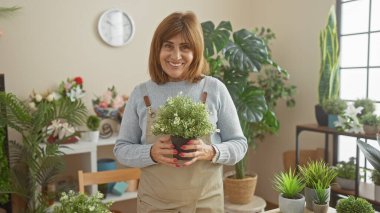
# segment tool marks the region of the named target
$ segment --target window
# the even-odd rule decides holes
[[[376,113],[380,116],[380,0],[337,0],[337,12],[338,24],[340,32],[340,56],[341,78],[341,98],[351,102],[359,98],[368,98],[376,102]],[[355,138],[343,136],[339,138],[340,144],[338,152],[338,161],[348,161],[349,157],[356,156],[356,147]],[[360,166],[364,167],[373,168],[370,164],[364,161],[364,157],[361,153],[360,160]],[[369,141],[367,143],[377,146],[375,141]]]

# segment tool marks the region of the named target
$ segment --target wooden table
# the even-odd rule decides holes
[[[267,213],[281,213],[278,207],[277,209],[270,210],[268,211],[264,211]],[[328,213],[336,213],[336,210],[335,209],[330,207],[328,211]],[[305,208],[304,213],[313,213],[313,211],[311,211]]]
[[[265,206],[266,208],[266,204],[265,200],[258,196],[252,196],[251,201],[250,203],[246,204],[234,204],[230,203],[225,197],[224,210],[225,208],[225,213],[253,213],[264,212]]]

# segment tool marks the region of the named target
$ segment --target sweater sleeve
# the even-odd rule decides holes
[[[242,160],[246,153],[248,148],[247,140],[242,131],[239,120],[236,108],[230,95],[226,87],[223,83],[216,79],[218,87],[215,87],[219,89],[218,102],[218,106],[219,104],[217,115],[218,117],[217,126],[220,130],[221,144],[214,144],[220,152],[219,157],[215,162],[218,163],[228,165],[233,165]]]
[[[141,139],[142,135],[142,131],[139,120],[140,122],[141,118],[139,116],[137,111],[138,109],[139,98],[143,99],[140,90],[137,86],[131,94],[129,99],[126,105],[121,124],[118,138],[115,145],[114,150],[114,154],[117,160],[122,164],[131,167],[136,167],[140,168],[155,164],[150,155],[151,144],[142,144]]]

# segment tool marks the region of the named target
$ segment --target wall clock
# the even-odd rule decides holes
[[[121,10],[117,9],[110,9],[104,12],[103,12],[99,19],[98,24],[98,31],[101,38],[105,43],[112,46],[117,47],[125,45],[131,41],[133,37],[135,30],[134,22],[129,15],[125,12]]]

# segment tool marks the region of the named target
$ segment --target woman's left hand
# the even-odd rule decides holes
[[[210,145],[206,144],[200,139],[194,139],[187,142],[187,145],[183,145],[180,149],[187,150],[195,150],[194,152],[190,152],[186,153],[185,152],[179,153],[181,157],[192,157],[193,159],[184,163],[183,166],[188,166],[192,164],[198,160],[206,160],[211,161],[215,154],[215,152],[214,148]]]

